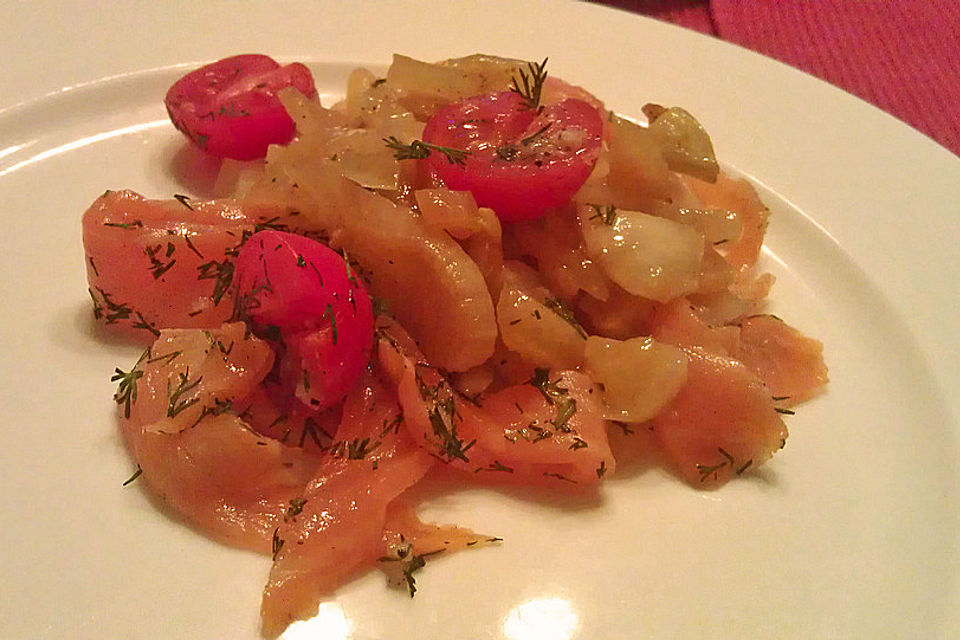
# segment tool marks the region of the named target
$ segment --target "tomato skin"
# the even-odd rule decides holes
[[[373,316],[371,300],[364,287],[340,255],[321,243],[299,235],[265,229],[253,235],[243,246],[235,263],[235,284],[242,315],[246,317],[253,332],[275,341],[280,362],[276,368],[282,385],[306,405],[314,409],[324,409],[338,403],[358,381],[369,361],[373,340]]]
[[[433,153],[423,162],[452,189],[472,191],[478,205],[493,208],[502,221],[513,222],[537,218],[566,204],[587,179],[599,155],[603,125],[603,120],[595,107],[579,99],[567,99],[538,110],[528,108],[521,96],[512,91],[472,97],[440,109],[427,123],[423,136],[425,142],[470,152],[462,164],[452,163],[441,153]]]
[[[172,123],[201,149],[217,157],[250,160],[264,157],[269,144],[285,144],[295,135],[295,125],[275,94],[281,89],[292,85],[309,98],[317,95],[312,74],[303,64],[297,63],[282,66],[271,58],[260,54],[244,54],[223,59],[190,72],[169,88],[164,101]]]

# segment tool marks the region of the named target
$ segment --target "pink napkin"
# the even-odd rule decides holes
[[[642,0],[608,0],[603,3],[655,17],[725,39],[774,58],[819,77],[882,108],[960,155],[960,0]]]

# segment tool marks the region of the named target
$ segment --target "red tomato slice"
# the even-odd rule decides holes
[[[244,160],[250,160],[263,157],[269,144],[284,144],[291,140],[295,132],[294,123],[275,94],[281,89],[292,85],[307,97],[315,97],[316,91],[312,74],[303,64],[297,63],[281,66],[270,57],[258,54],[246,54],[223,59],[195,70],[177,81],[167,92],[165,103],[169,116],[175,127],[202,149],[215,156]]]
[[[373,337],[373,316],[371,300],[364,287],[341,256],[323,244],[303,236],[266,229],[255,234],[243,245],[235,264],[236,298],[243,317],[247,319],[254,333],[279,342],[277,371],[283,384],[303,403],[315,409],[323,409],[338,403],[357,382],[369,361]]]
[[[502,220],[511,222],[536,218],[567,203],[586,180],[596,162],[600,149],[603,121],[597,110],[585,101],[569,99],[536,110],[528,108],[521,96],[513,91],[473,97],[442,107],[427,123],[423,136],[424,142],[469,152],[462,163],[452,162],[442,153],[434,152],[424,161],[451,189],[471,191],[479,205],[493,208]]]

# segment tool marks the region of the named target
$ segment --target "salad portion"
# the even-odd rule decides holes
[[[377,567],[413,596],[417,572],[433,554],[501,542],[494,534],[422,522],[416,514],[417,489],[440,475],[467,483],[536,485],[560,492],[600,491],[621,460],[641,452],[696,489],[716,489],[766,463],[787,441],[786,415],[821,390],[827,379],[821,345],[763,309],[774,278],[755,271],[769,214],[750,184],[721,170],[707,134],[694,117],[681,108],[644,105],[645,125],[609,112],[595,95],[548,75],[547,64],[478,55],[431,64],[397,54],[384,78],[359,68],[350,75],[344,101],[322,106],[305,65],[281,65],[263,55],[241,55],[192,71],[172,86],[164,100],[173,123],[201,153],[221,158],[215,199],[148,199],[131,191],[106,191],[82,217],[87,274],[95,319],[108,330],[147,345],[139,360],[114,372],[122,431],[143,484],[200,529],[223,542],[272,554],[273,563],[260,611],[267,636],[317,611],[318,601],[361,572]]]

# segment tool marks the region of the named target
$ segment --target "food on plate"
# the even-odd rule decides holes
[[[360,68],[350,75],[342,102],[322,106],[307,68],[250,55],[230,57],[185,75],[166,95],[172,121],[202,153],[222,158],[213,199],[149,200],[131,191],[106,191],[82,217],[87,276],[96,320],[108,331],[142,342],[147,348],[132,367],[115,370],[121,430],[144,481],[163,501],[208,535],[234,545],[270,553],[274,559],[261,610],[266,635],[315,612],[318,602],[353,576],[377,566],[413,596],[416,572],[432,554],[498,543],[496,536],[422,522],[416,512],[418,489],[440,475],[467,483],[533,486],[558,492],[595,491],[639,451],[697,489],[713,489],[752,472],[786,444],[789,408],[815,395],[828,380],[821,345],[763,309],[774,278],[756,270],[769,213],[749,183],[721,170],[708,135],[693,115],[678,107],[644,106],[645,125],[608,112],[598,97],[547,74],[546,61],[536,63],[479,55],[431,64],[397,54],[385,77]]]
[[[292,389],[297,400],[306,407],[316,410],[329,409],[338,404],[357,383],[369,362],[373,339],[373,315],[370,297],[343,257],[324,244],[301,235],[264,229],[251,237],[239,251],[234,270],[235,316],[244,321],[251,332],[271,342],[279,359],[276,374],[278,384],[283,388]]]
[[[312,75],[304,64],[296,63],[282,66],[266,55],[247,54],[223,59],[186,74],[170,88],[164,101],[172,123],[195,144],[211,155],[240,160],[251,160],[263,156],[269,144],[288,142],[295,134],[294,123],[277,98],[277,92],[286,87],[294,87],[309,97],[317,96]]]
[[[603,121],[600,113],[593,105],[575,98],[568,98],[553,104],[540,106],[542,79],[546,72],[543,65],[532,65],[530,77],[520,70],[526,91],[509,91],[467,98],[441,107],[427,121],[423,134],[423,142],[459,152],[434,153],[427,157],[427,163],[449,189],[472,192],[478,205],[492,208],[505,223],[536,218],[567,203],[587,178],[594,166],[600,150]]]

